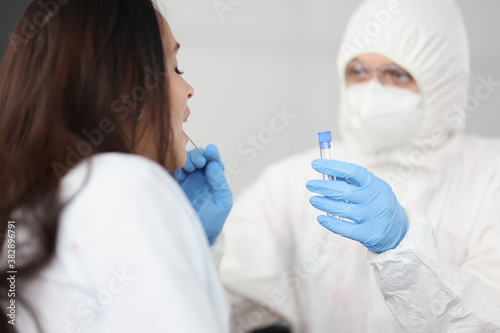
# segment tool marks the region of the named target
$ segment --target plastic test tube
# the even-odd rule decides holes
[[[331,132],[332,131],[327,131],[323,132],[318,132],[318,136],[320,147],[320,155],[322,159],[333,159],[332,137]],[[323,174],[323,179],[326,180],[331,180],[336,181],[336,177]],[[327,213],[327,216],[333,216],[329,213]],[[336,218],[340,218],[339,216],[335,216]]]
[[[318,132],[318,137],[320,146],[320,150],[321,158],[324,159],[333,159],[332,138],[331,131],[327,131],[323,132]],[[323,179],[326,180],[332,180],[336,181],[336,177],[323,174]]]
[[[325,131],[327,132],[318,132],[318,136],[320,145],[320,150],[321,158],[326,159],[333,159],[332,138],[331,132],[329,131]],[[323,179],[326,180],[331,180],[336,181],[336,177],[323,174]],[[339,216],[333,216],[341,220],[353,222],[353,221]],[[332,216],[331,214],[327,213],[328,216]]]

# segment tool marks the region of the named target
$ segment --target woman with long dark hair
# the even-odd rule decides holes
[[[214,244],[232,205],[232,195],[223,173],[223,166],[215,146],[209,146],[200,153],[190,152],[187,164],[185,148],[187,137],[181,129],[190,114],[187,102],[194,92],[178,71],[176,56],[179,46],[155,3],[150,0],[40,0],[31,4],[16,28],[0,69],[0,295],[3,316],[0,320],[1,332],[227,332],[227,308],[209,246]],[[168,171],[184,167],[177,180]]]

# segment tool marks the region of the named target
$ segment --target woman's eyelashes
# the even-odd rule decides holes
[[[184,74],[184,71],[179,70],[178,66],[177,68],[176,66],[175,71],[178,75],[180,75]]]

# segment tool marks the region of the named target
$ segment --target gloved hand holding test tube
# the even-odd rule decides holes
[[[307,183],[306,188],[319,195],[311,197],[310,202],[314,207],[327,213],[327,215],[318,215],[318,222],[331,231],[342,236],[358,241],[373,252],[380,253],[396,247],[406,234],[408,227],[408,219],[404,210],[398,201],[391,187],[384,181],[363,167],[333,159],[331,132],[320,132],[318,135],[320,143],[321,159],[313,161],[312,166],[315,170],[323,174],[323,180],[312,180]],[[333,216],[330,211],[344,216]]]

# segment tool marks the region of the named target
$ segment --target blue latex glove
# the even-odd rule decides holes
[[[181,169],[176,171],[175,177],[191,202],[202,223],[210,245],[212,245],[219,234],[232,207],[233,201],[232,192],[228,185],[224,171],[224,166],[215,145],[208,145],[206,149],[201,148],[205,156],[201,155],[199,151],[195,149],[187,152],[187,161],[185,166]]]
[[[318,222],[331,231],[342,236],[358,241],[373,252],[380,253],[395,248],[406,234],[408,227],[408,221],[404,210],[399,203],[390,186],[385,182],[364,168],[353,164],[333,160],[319,159],[312,162],[312,167],[319,172],[328,175],[337,177],[337,181],[327,180],[312,180],[307,183],[307,189],[323,196],[312,196],[310,202],[316,208],[331,214],[332,216],[318,216]],[[333,216],[338,216],[352,220],[353,222],[341,220]]]

